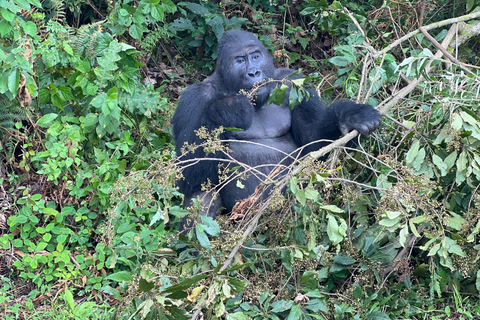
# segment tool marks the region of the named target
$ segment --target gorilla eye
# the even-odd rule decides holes
[[[252,58],[254,60],[256,60],[260,58],[260,54],[257,53],[253,55]]]
[[[240,63],[241,64],[245,62],[245,59],[242,57],[236,58],[236,63]]]

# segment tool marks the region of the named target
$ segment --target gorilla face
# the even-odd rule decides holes
[[[262,53],[258,48],[254,47],[255,48],[246,48],[245,53],[240,53],[233,58],[232,67],[233,74],[237,74],[242,83],[242,89],[252,89],[254,83],[268,79],[262,70],[262,67],[265,63],[265,59]]]
[[[254,34],[240,30],[232,30],[225,33],[219,44],[218,53],[217,67],[216,71],[221,79],[224,90],[231,94],[236,94],[240,89],[248,90],[252,88],[256,82],[260,82],[269,78],[273,78],[275,72],[272,57]],[[262,101],[264,96],[267,97],[273,86],[263,86],[257,91],[257,95]]]

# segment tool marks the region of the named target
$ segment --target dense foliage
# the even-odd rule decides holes
[[[233,0],[229,2],[152,0],[120,1],[0,0],[0,299],[2,319],[200,319],[413,319],[480,319],[480,261],[480,59],[479,53],[480,8],[475,1],[426,1],[416,4],[404,1],[297,1]],[[181,88],[206,77],[214,69],[217,43],[225,29],[240,28],[255,32],[274,56],[277,65],[303,69],[306,79],[290,81],[297,99],[303,99],[305,84],[313,85],[325,100],[347,98],[375,105],[385,116],[380,131],[351,149],[337,142],[327,161],[318,161],[324,150],[297,161],[288,176],[270,183],[270,196],[262,202],[263,185],[255,196],[240,203],[231,215],[224,215],[217,221],[202,216],[191,233],[179,234],[178,223],[186,214],[195,215],[199,208],[183,208],[183,197],[174,187],[184,164],[175,160],[169,124]],[[206,138],[204,147],[220,149],[217,132],[199,132]],[[282,90],[277,90],[271,101],[282,100]],[[342,140],[356,139],[354,132]]]

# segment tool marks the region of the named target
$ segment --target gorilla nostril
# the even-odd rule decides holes
[[[260,76],[261,74],[261,72],[259,71],[254,71],[256,72],[251,72],[247,73],[248,76],[252,78],[256,78]]]

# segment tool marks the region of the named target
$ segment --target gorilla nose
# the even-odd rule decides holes
[[[256,71],[252,72],[248,72],[247,75],[252,78],[259,78],[261,76],[261,72],[259,71]]]

